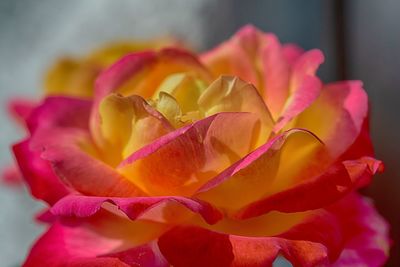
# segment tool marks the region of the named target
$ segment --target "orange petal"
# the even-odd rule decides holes
[[[200,186],[217,173],[239,159],[247,153],[251,147],[256,119],[251,113],[220,113],[189,125],[164,136],[128,157],[119,167],[119,171],[145,191],[152,195],[190,195]]]

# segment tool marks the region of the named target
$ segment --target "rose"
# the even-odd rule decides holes
[[[373,174],[382,168],[381,162],[374,159],[368,131],[367,97],[359,81],[349,81],[323,85],[314,73],[324,58],[319,50],[304,51],[292,45],[281,45],[275,37],[247,25],[226,43],[199,57],[188,52],[176,49],[136,53],[124,57],[97,77],[93,100],[65,97],[48,97],[30,113],[26,123],[31,135],[12,149],[34,196],[46,201],[52,208],[40,218],[52,225],[33,247],[24,266],[268,266],[281,254],[295,266],[378,266],[384,264],[388,251],[387,225],[370,203],[357,193],[357,189],[368,184]]]

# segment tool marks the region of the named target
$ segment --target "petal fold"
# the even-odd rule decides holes
[[[175,216],[180,215],[173,213],[177,204],[196,214],[199,214],[208,224],[213,224],[220,220],[222,215],[219,211],[206,202],[194,199],[182,197],[147,197],[125,198],[113,198],[97,197],[79,196],[71,195],[62,199],[51,208],[51,212],[55,215],[63,217],[74,217],[83,218],[92,216],[98,212],[99,212],[103,204],[107,202],[114,205],[133,221],[140,218],[150,218],[155,221],[163,222],[167,222]],[[153,209],[157,210],[157,207],[163,208],[157,212],[149,213]]]

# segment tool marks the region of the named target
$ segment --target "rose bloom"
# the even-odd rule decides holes
[[[125,56],[97,76],[93,91],[86,67],[57,67],[48,75],[47,90],[50,94],[39,105],[29,106],[19,105],[23,119],[30,135],[13,147],[14,155],[33,196],[47,202],[51,207],[38,218],[50,226],[47,231],[33,246],[23,266],[141,266],[145,267],[270,266],[278,256],[283,256],[294,266],[382,266],[388,257],[389,243],[387,224],[377,213],[370,201],[357,193],[358,189],[369,184],[373,174],[383,169],[382,163],[374,158],[368,127],[368,99],[360,81],[346,81],[323,85],[316,75],[317,68],[324,60],[320,50],[305,51],[292,44],[281,45],[274,35],[265,33],[247,25],[225,43],[201,55],[175,48],[133,53]]]

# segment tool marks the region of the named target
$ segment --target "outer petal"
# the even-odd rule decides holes
[[[84,227],[65,227],[56,222],[37,242],[33,247],[23,266],[26,267],[46,266],[59,267],[81,267],[85,266],[112,267],[125,267],[132,266],[155,267],[166,267],[167,265],[165,261],[159,253],[157,247],[151,244],[116,253],[115,251],[121,244],[121,240],[115,240],[104,237]]]
[[[13,151],[20,170],[23,177],[27,183],[33,196],[39,199],[43,199],[50,204],[53,204],[61,198],[69,193],[69,190],[54,173],[49,163],[40,157],[40,151],[37,151],[31,148],[29,139],[13,146]]]
[[[375,211],[371,205],[357,195],[351,195],[324,210],[319,210],[316,215],[291,229],[287,232],[275,237],[246,237],[216,233],[205,229],[185,226],[174,228],[159,238],[159,246],[161,251],[170,264],[177,266],[244,266],[248,267],[271,266],[279,253],[296,266],[381,266],[387,258],[388,248],[388,236],[387,225]]]
[[[66,127],[70,127],[84,129],[88,129],[89,125],[89,119],[92,103],[91,101],[67,97],[47,97],[43,102],[32,111],[27,119],[27,126],[31,133],[35,131],[39,128]]]
[[[367,266],[374,267],[383,266],[389,255],[389,250],[391,242],[389,236],[389,225],[377,212],[369,199],[363,198],[355,194],[333,206],[331,211],[341,218],[341,224],[344,229],[346,243],[345,247],[340,256],[333,266],[337,267],[342,266]]]
[[[371,158],[363,158],[356,161],[348,161],[336,164],[320,176],[305,181],[293,187],[267,197],[251,204],[243,209],[237,216],[241,218],[247,218],[261,215],[273,210],[284,212],[297,212],[320,208],[333,203],[341,198],[345,195],[361,186],[368,184],[371,178],[379,169],[382,165],[381,162]]]
[[[95,157],[99,156],[93,146],[87,132],[79,129],[55,128],[50,129],[44,129],[35,133],[32,145],[36,151],[43,151],[40,156],[49,162],[57,175],[79,192],[89,195],[104,196],[132,196],[143,195],[143,192],[119,174],[112,168]]]
[[[216,267],[248,267],[271,266],[278,254],[282,254],[291,261],[294,266],[323,266],[327,264],[327,253],[326,248],[322,245],[317,243],[306,241],[294,241],[271,237],[267,237],[253,238],[222,234],[195,227],[177,227],[160,237],[158,244],[162,253],[169,263],[177,267],[184,267],[188,266],[199,267],[205,266]]]
[[[177,211],[175,203],[176,204],[196,214],[201,215],[206,222],[210,224],[213,224],[222,218],[222,214],[208,203],[198,200],[182,197],[148,197],[126,198],[110,198],[98,197],[76,196],[69,196],[62,199],[52,207],[51,212],[55,215],[63,217],[79,217],[81,218],[93,216],[95,213],[99,212],[103,204],[107,202],[114,205],[132,220],[135,220],[143,217],[147,219],[151,219],[155,221],[171,223],[171,219],[176,220],[173,216],[178,216],[180,214],[172,211]],[[158,211],[150,214],[153,209]],[[157,210],[158,207],[162,208]]]
[[[20,123],[25,127],[26,121],[32,111],[36,106],[37,104],[35,101],[26,99],[13,99],[8,102],[8,110],[9,114],[13,117]]]
[[[220,113],[196,122],[186,127],[181,128],[162,137],[134,153],[120,164],[119,171],[150,195],[183,195],[190,196],[204,183],[219,172],[248,153],[253,143],[255,126],[257,119],[252,113]]]
[[[376,211],[368,199],[362,197],[356,193],[347,196],[341,200],[321,211],[315,216],[293,228],[279,237],[298,240],[308,240],[324,244],[328,250],[331,263],[335,266],[382,266],[387,259],[390,245],[388,230],[388,225],[384,220]]]
[[[283,49],[283,53],[287,62],[292,66],[295,64],[298,59],[305,51],[300,47],[295,44],[289,43],[285,44],[284,44],[282,48]]]
[[[362,83],[358,81],[349,81],[345,82],[340,82],[328,85],[323,89],[318,99],[306,110],[297,117],[296,126],[305,128],[315,133],[326,145],[333,158],[337,158],[351,146],[359,135],[364,121],[367,117],[368,101],[366,93],[362,88]]]
[[[358,136],[351,146],[349,147],[345,153],[341,155],[341,160],[354,159],[359,158],[365,156],[373,157],[375,153],[370,135],[369,122],[369,116],[367,116],[364,120],[363,124],[362,125],[361,130]]]

